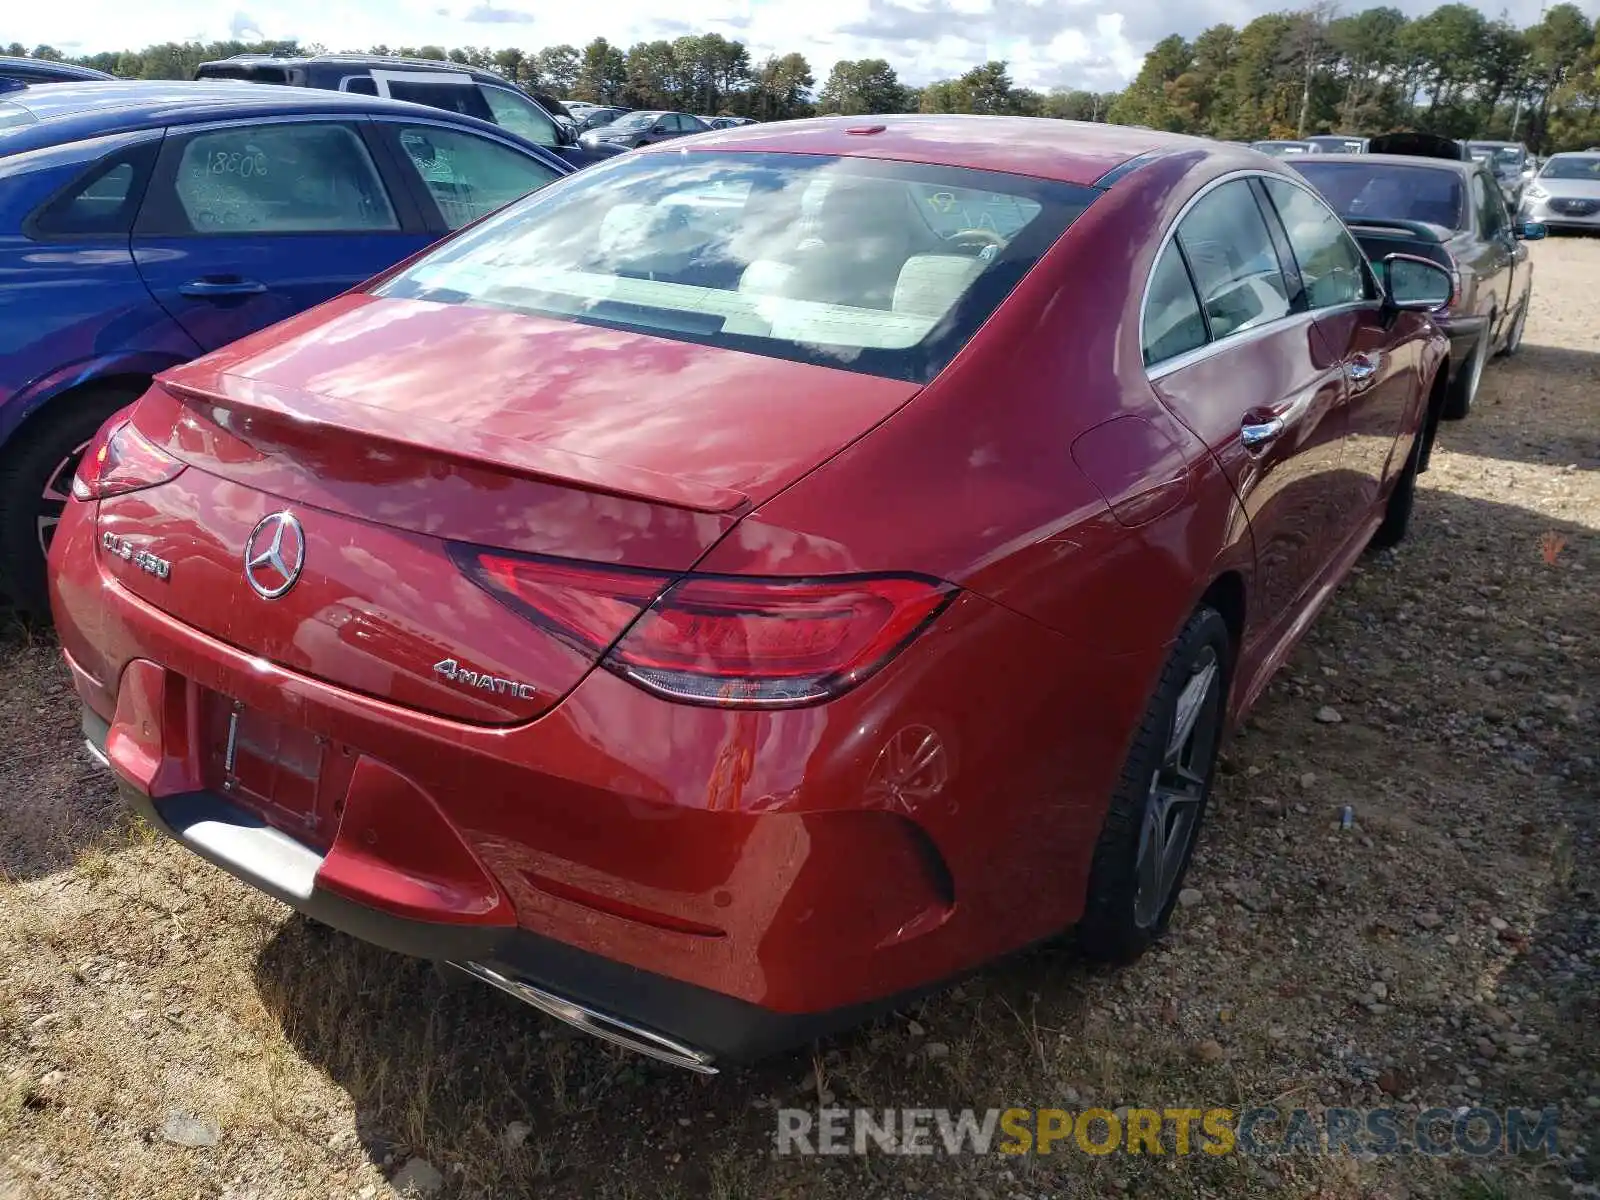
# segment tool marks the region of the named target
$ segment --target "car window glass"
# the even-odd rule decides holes
[[[1352,221],[1403,220],[1422,222],[1448,229],[1460,229],[1464,223],[1464,182],[1455,169],[1377,163],[1330,163],[1304,159],[1295,162],[1293,167],[1315,187],[1342,218]]]
[[[450,229],[456,229],[560,178],[556,170],[502,144],[472,134],[432,127],[401,127],[398,137],[408,160],[417,170]]]
[[[1184,218],[1177,233],[1191,267],[1214,338],[1221,338],[1288,315],[1290,308],[1287,286],[1264,218],[1246,179],[1225,183],[1203,196]]]
[[[50,201],[34,218],[33,233],[49,236],[103,236],[128,232],[141,199],[155,147],[151,144],[118,153],[97,163],[70,188]]]
[[[194,135],[183,148],[175,182],[177,204],[190,230],[201,233],[355,232],[399,229],[398,222],[377,171],[359,135],[343,125],[318,123],[232,128]]]
[[[544,147],[554,147],[562,143],[554,120],[528,100],[507,89],[485,86],[482,90],[495,122],[515,134]]]
[[[1145,302],[1142,333],[1143,359],[1148,367],[1204,345],[1207,340],[1206,324],[1192,280],[1175,240],[1168,244],[1156,266]]]
[[[387,84],[390,98],[423,104],[438,109],[475,117],[493,123],[493,114],[479,87],[466,84],[391,79]]]
[[[378,92],[376,81],[369,76],[351,76],[341,81],[342,90],[352,93],[364,95],[376,96]]]
[[[1506,222],[1498,186],[1487,182],[1482,175],[1474,176],[1474,195],[1479,207],[1479,222],[1481,235],[1486,238],[1497,236],[1503,231]]]
[[[1301,188],[1281,180],[1267,179],[1264,184],[1284,227],[1302,279],[1309,308],[1320,309],[1371,299],[1364,257],[1341,221],[1319,200]]]

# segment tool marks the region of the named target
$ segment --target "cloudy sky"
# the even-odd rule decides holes
[[[797,50],[807,55],[820,80],[838,58],[884,56],[914,84],[949,76],[990,58],[1006,59],[1018,84],[1111,89],[1131,79],[1150,44],[1173,31],[1189,35],[1218,20],[1243,24],[1257,14],[1295,6],[1295,0],[742,0],[607,0],[599,5],[545,0],[247,0],[237,9],[211,0],[68,0],[64,3],[13,4],[0,32],[30,45],[46,42],[70,54],[134,47],[158,41],[236,37],[296,38],[338,49],[364,48],[372,44],[517,46],[528,49],[565,42],[581,45],[598,34],[626,46],[643,39],[713,31],[745,41],[756,55]],[[1537,19],[1540,0],[1508,0],[1509,16],[1522,24]],[[1432,9],[1435,0],[1400,0],[1398,6],[1412,15]],[[1345,12],[1368,6],[1361,0],[1346,0]],[[1580,0],[1593,16],[1600,0]]]

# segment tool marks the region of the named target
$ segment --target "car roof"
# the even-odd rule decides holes
[[[0,71],[19,76],[34,75],[65,79],[78,79],[88,81],[115,79],[112,75],[89,67],[51,60],[10,56],[0,56]]]
[[[1219,158],[1236,156],[1250,163],[1264,163],[1265,156],[1208,139],[1124,126],[1043,118],[962,115],[907,114],[818,118],[736,126],[633,151],[637,154],[675,153],[706,149],[730,152],[778,152],[897,160],[1018,174],[1082,185],[1092,184],[1115,168],[1140,156],[1185,152]]]
[[[1449,171],[1459,175],[1466,175],[1478,169],[1479,164],[1469,160],[1458,160],[1416,155],[1345,153],[1322,153],[1300,161],[1319,163],[1351,163],[1372,166],[1405,166]]]
[[[405,69],[460,73],[485,81],[511,83],[508,79],[496,71],[468,64],[428,58],[354,53],[329,53],[310,55],[282,55],[246,53],[200,63],[197,69],[229,65],[261,65],[304,66],[310,64],[344,65],[380,69]]]
[[[534,144],[505,128],[472,117],[408,102],[346,92],[229,80],[225,81],[119,81],[45,84],[0,96],[0,103],[21,107],[33,113],[38,122],[9,129],[0,134],[0,155],[113,134],[213,120],[233,120],[309,113],[422,117],[479,130],[536,150]],[[541,151],[542,157],[557,163],[556,157]]]

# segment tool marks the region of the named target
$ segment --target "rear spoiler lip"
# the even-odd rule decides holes
[[[218,372],[203,385],[158,375],[156,384],[187,406],[205,410],[263,415],[305,429],[344,430],[378,443],[475,467],[494,469],[544,483],[709,514],[730,514],[749,507],[751,499],[741,491],[639,468],[478,431],[463,431],[459,426],[406,413],[403,427],[393,414],[309,392]],[[352,425],[347,419],[354,412],[373,416],[379,419]],[[216,421],[235,436],[241,436],[232,422]],[[433,429],[450,435],[430,440],[424,435]]]

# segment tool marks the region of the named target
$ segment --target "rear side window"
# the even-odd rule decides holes
[[[1151,366],[1198,348],[1207,342],[1207,329],[1197,293],[1176,241],[1168,244],[1156,266],[1145,303],[1142,331],[1143,358],[1146,365]]]
[[[1482,237],[1491,238],[1500,235],[1503,231],[1507,221],[1498,185],[1482,174],[1474,175],[1473,187],[1474,200],[1478,208],[1479,231]]]
[[[561,177],[555,170],[502,144],[471,134],[429,126],[399,128],[399,140],[407,159],[438,206],[447,227],[455,230]]]
[[[1221,185],[1202,197],[1182,220],[1177,233],[1190,267],[1215,340],[1288,316],[1291,308],[1288,290],[1266,221],[1247,180],[1239,179]]]
[[[340,89],[349,93],[372,96],[378,95],[377,83],[369,76],[361,75],[359,76],[351,76],[341,80]]]
[[[357,132],[335,122],[228,128],[195,135],[182,145],[173,182],[174,209],[145,224],[161,225],[160,232],[211,234],[252,233],[357,232],[396,230],[400,227],[375,165]]]
[[[29,231],[35,237],[68,238],[124,235],[129,232],[142,200],[159,143],[151,142],[115,153],[99,161],[34,214]]]
[[[479,88],[475,84],[437,83],[407,79],[390,79],[388,83],[388,93],[391,98],[425,105],[434,108],[470,116],[493,123],[493,113]]]
[[[1340,220],[1319,200],[1300,187],[1282,180],[1264,179],[1264,184],[1287,235],[1304,287],[1308,306],[1313,310],[1363,302],[1372,297],[1363,255]]]
[[[495,123],[517,135],[543,147],[553,147],[562,144],[555,121],[532,102],[505,88],[485,86],[481,89],[492,114]]]

